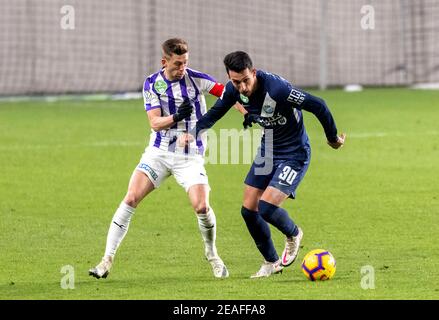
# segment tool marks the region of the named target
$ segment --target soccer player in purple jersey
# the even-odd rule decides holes
[[[173,175],[177,181],[186,191],[198,219],[198,224],[204,243],[204,253],[212,268],[215,278],[226,278],[229,274],[227,268],[218,254],[215,243],[216,237],[216,220],[214,212],[209,203],[209,195],[210,189],[204,163],[204,154],[206,143],[206,139],[201,138],[184,145],[178,143],[180,137],[195,127],[195,123],[206,111],[206,106],[204,93],[209,93],[218,97],[222,94],[224,87],[221,83],[217,83],[211,76],[188,68],[188,45],[184,40],[177,38],[166,40],[162,45],[163,56],[161,61],[163,68],[159,71],[147,77],[144,83],[143,93],[144,97],[144,105],[151,127],[150,142],[131,177],[126,195],[114,215],[108,233],[105,254],[100,263],[95,267],[89,270],[89,274],[97,278],[106,278],[112,265],[116,251],[127,232],[132,215],[140,202],[169,176]]]
[[[264,128],[264,134],[259,151],[245,179],[244,199],[241,214],[257,247],[264,258],[264,262],[259,270],[252,278],[266,277],[281,272],[283,268],[292,264],[297,257],[303,232],[293,221],[286,210],[280,207],[287,198],[295,198],[295,192],[309,165],[311,152],[309,141],[303,122],[302,109],[314,114],[323,126],[328,143],[332,148],[337,149],[344,145],[345,134],[337,135],[337,129],[331,113],[323,100],[292,86],[289,82],[279,76],[254,68],[251,59],[247,53],[240,51],[229,53],[225,58],[224,62],[229,79],[223,94],[214,105],[197,123],[196,132],[212,127],[236,102],[241,103],[247,112],[244,119],[244,129],[256,122]],[[275,249],[268,224],[273,225],[286,236],[285,248],[280,259]]]

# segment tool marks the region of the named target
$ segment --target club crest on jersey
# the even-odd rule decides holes
[[[268,92],[267,92],[265,96],[264,101],[262,105],[261,116],[264,117],[273,117],[274,115],[276,105],[276,101],[270,96]]]
[[[240,94],[240,98],[243,103],[248,103],[249,102],[249,98],[242,94]]]
[[[264,112],[267,114],[273,114],[274,112],[274,107],[271,105],[265,105],[262,107]]]
[[[165,93],[167,89],[167,85],[165,81],[161,80],[159,80],[155,82],[154,85],[155,90],[160,94],[161,94]]]

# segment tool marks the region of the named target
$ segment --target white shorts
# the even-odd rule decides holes
[[[178,183],[188,192],[189,188],[194,185],[199,184],[208,185],[208,179],[206,171],[204,167],[204,158],[200,155],[193,155],[181,154],[162,150],[156,147],[150,146],[146,148],[136,169],[146,174],[153,184],[155,188],[158,188],[165,179],[171,175],[173,175]]]

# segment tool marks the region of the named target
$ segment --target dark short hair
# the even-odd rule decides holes
[[[188,45],[186,41],[180,38],[171,38],[162,43],[162,47],[163,53],[168,56],[170,56],[173,54],[180,55],[184,54],[188,52]]]
[[[249,69],[251,70],[253,68],[253,64],[251,59],[249,55],[245,52],[241,51],[236,51],[226,55],[223,61],[226,69],[227,74],[231,70],[235,72],[240,72],[248,68]]]

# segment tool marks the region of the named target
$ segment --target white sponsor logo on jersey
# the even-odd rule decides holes
[[[305,94],[302,92],[298,90],[293,88],[290,93],[287,99],[287,101],[293,102],[294,103],[298,105],[299,105],[303,102],[305,98]]]
[[[145,102],[147,103],[151,103],[152,95],[149,91],[145,91]]]

